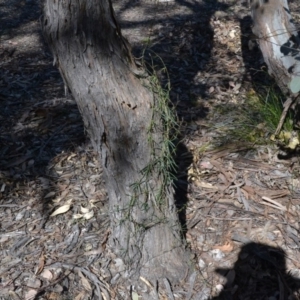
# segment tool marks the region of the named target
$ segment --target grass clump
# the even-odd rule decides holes
[[[148,197],[151,193],[155,199],[156,206],[161,208],[166,206],[168,195],[168,188],[172,185],[175,178],[174,175],[178,169],[175,160],[177,139],[179,132],[179,128],[175,108],[171,105],[169,96],[170,90],[170,81],[167,69],[160,57],[154,53],[150,53],[150,62],[144,61],[145,51],[142,57],[142,64],[147,70],[148,74],[146,87],[152,91],[155,100],[151,108],[152,120],[147,129],[148,139],[148,143],[151,153],[151,159],[149,163],[141,172],[141,178],[136,182],[131,185],[133,192],[133,196],[130,204],[133,208],[137,204],[137,200],[142,193]],[[154,174],[159,180],[160,184],[155,188],[150,186],[149,183]],[[160,61],[163,66],[157,71],[152,58],[152,54]],[[166,75],[166,84],[162,85],[160,81],[158,73]],[[143,208],[146,212],[149,208],[146,201]],[[161,135],[161,140],[157,137]]]
[[[281,95],[272,88],[265,89],[265,93],[257,97],[258,99],[258,108],[260,111],[265,124],[266,124],[268,130],[272,133],[275,131],[279,122],[283,109],[284,102],[285,100],[282,95]],[[292,117],[291,113],[288,113],[287,117],[283,125],[283,130],[288,131],[293,131],[293,124]],[[247,98],[251,99],[251,93],[249,93]]]
[[[258,92],[252,89],[247,93],[245,101],[240,104],[229,104],[217,107],[214,112],[214,119],[218,119],[218,122],[212,127],[218,134],[217,141],[218,146],[239,141],[240,142],[246,142],[254,144],[265,144],[270,142],[270,137],[274,134],[280,119],[283,109],[284,99],[274,87],[263,88],[256,89],[260,91]],[[284,122],[282,130],[290,133],[293,129],[292,116],[290,112]]]

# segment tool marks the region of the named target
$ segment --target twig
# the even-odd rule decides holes
[[[269,206],[285,211],[287,210],[287,208],[281,204],[276,201],[269,198],[269,197],[264,196],[263,195],[262,200],[270,203],[273,204]],[[266,205],[266,203],[261,203],[264,204]]]
[[[172,290],[171,286],[167,278],[163,278],[163,281],[166,288],[167,292],[169,296],[169,299],[174,300],[175,300]]]
[[[284,108],[280,118],[280,120],[277,127],[275,132],[275,136],[278,136],[279,132],[280,132],[287,115],[288,111],[293,103],[297,98],[298,96],[297,97],[289,98],[285,101],[284,106]]]

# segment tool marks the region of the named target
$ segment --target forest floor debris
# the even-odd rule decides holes
[[[116,0],[114,4],[124,34],[129,40],[137,57],[145,51],[147,61],[155,65],[163,85],[167,79],[164,74],[159,74],[162,60],[168,70],[171,86],[171,99],[176,106],[178,116],[182,124],[183,141],[178,155],[179,172],[177,183],[177,200],[182,210],[185,237],[192,250],[196,270],[182,285],[170,286],[167,280],[152,284],[142,277],[140,286],[123,286],[121,274],[123,267],[122,262],[108,248],[109,224],[106,192],[95,153],[85,136],[82,121],[75,102],[69,97],[65,97],[63,83],[41,38],[39,21],[40,11],[38,1],[0,0],[0,96],[1,102],[0,125],[0,299],[114,299],[135,299],[145,293],[161,299],[299,299],[300,265],[299,247],[300,167],[298,155],[281,159],[278,150],[272,143],[258,144],[253,141],[234,140],[226,131],[235,126],[233,115],[247,102],[247,92],[257,89],[257,83],[270,87],[273,83],[266,74],[259,50],[251,40],[250,9],[239,1],[222,0],[202,1],[132,1]],[[289,4],[297,25],[300,24],[300,9],[294,0]],[[233,114],[224,114],[216,108],[229,106]]]

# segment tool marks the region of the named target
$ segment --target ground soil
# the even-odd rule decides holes
[[[70,95],[66,95],[63,83],[58,71],[52,65],[52,57],[43,41],[40,30],[40,3],[36,0],[0,0],[0,97],[1,103],[0,122],[0,299],[132,299],[141,299],[146,295],[159,299],[300,299],[299,211],[300,203],[299,159],[297,154],[280,159],[278,148],[270,143],[268,135],[264,145],[233,139],[226,130],[235,126],[234,118],[247,101],[247,94],[257,90],[257,83],[269,86],[275,83],[267,75],[259,48],[251,46],[251,21],[249,9],[246,3],[231,0],[159,1],[136,1],[114,0],[114,6],[124,34],[131,43],[133,53],[155,70],[163,85],[170,81],[171,87],[170,98],[174,105],[181,125],[181,142],[178,147],[177,161],[179,166],[176,183],[176,197],[185,234],[195,265],[194,272],[178,285],[170,286],[167,280],[149,283],[145,277],[135,286],[123,281],[122,272],[124,266],[108,247],[109,227],[106,192],[97,158],[86,136],[76,104]],[[296,1],[289,1],[296,24],[300,24],[300,8]],[[232,113],[224,115],[221,108],[229,109]]]

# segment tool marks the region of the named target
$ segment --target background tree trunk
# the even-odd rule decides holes
[[[148,278],[167,277],[173,280],[183,279],[188,269],[188,258],[182,242],[180,226],[174,203],[172,188],[158,168],[159,158],[162,154],[163,136],[163,125],[160,113],[156,108],[159,100],[149,88],[151,84],[149,77],[136,75],[138,71],[132,58],[128,43],[122,36],[114,15],[110,0],[61,0],[57,1],[47,0],[44,8],[43,31],[64,80],[74,96],[84,120],[85,127],[102,162],[109,198],[111,225],[110,245],[119,257],[122,257],[127,267],[127,276],[136,277],[142,275]],[[162,199],[161,195],[164,195],[162,203],[157,201]]]
[[[289,95],[297,94],[300,90],[300,42],[297,30],[292,20],[287,0],[271,0],[267,1],[257,0],[251,0],[251,8],[253,23],[253,32],[256,36],[266,64],[268,65],[269,74],[273,76],[284,94]]]

